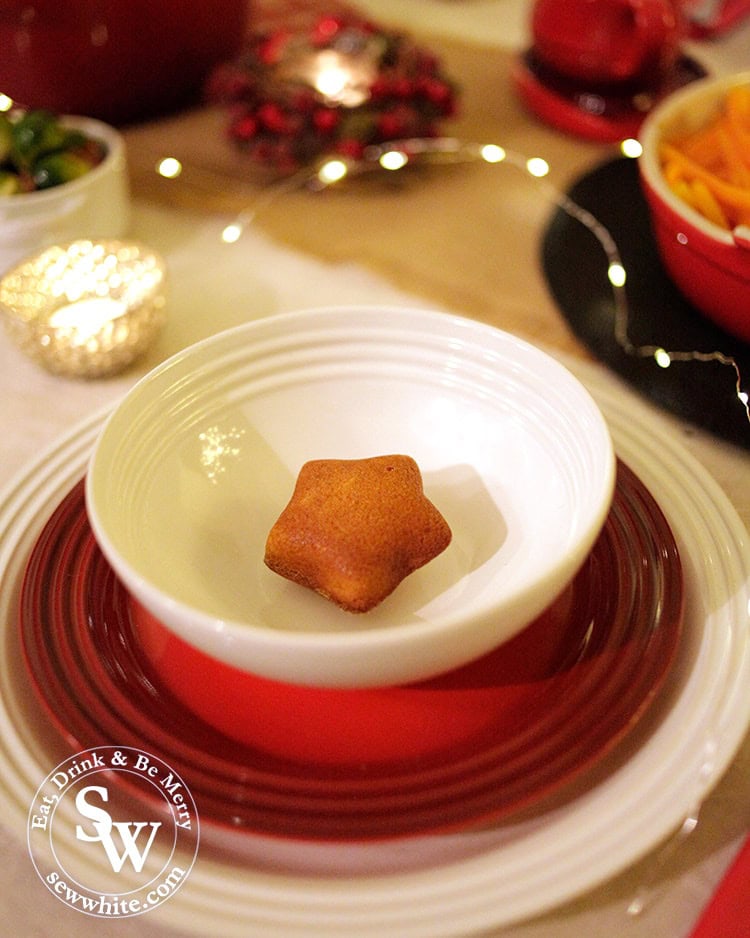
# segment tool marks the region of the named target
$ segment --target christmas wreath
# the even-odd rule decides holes
[[[311,27],[301,31],[283,27],[252,36],[238,58],[219,67],[210,78],[206,91],[209,102],[229,106],[228,136],[256,163],[279,174],[290,174],[324,156],[337,154],[354,160],[361,158],[367,146],[410,137],[431,137],[439,135],[441,122],[456,113],[457,87],[443,72],[436,55],[414,43],[407,35],[382,31],[366,20],[346,15],[323,15]]]

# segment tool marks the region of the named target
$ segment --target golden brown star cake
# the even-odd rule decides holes
[[[269,568],[284,577],[313,590],[349,612],[367,612],[393,592],[404,578],[440,554],[451,541],[451,529],[441,514],[424,493],[421,471],[413,458],[402,455],[387,455],[360,459],[323,459],[309,461],[301,467],[291,499],[268,534],[264,561]]]

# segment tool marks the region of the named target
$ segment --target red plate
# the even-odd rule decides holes
[[[171,765],[189,785],[203,820],[264,834],[310,839],[343,840],[393,837],[448,830],[497,819],[540,802],[602,758],[634,727],[658,692],[673,659],[681,634],[683,594],[681,565],[670,527],[648,491],[633,473],[620,462],[613,506],[601,535],[577,577],[547,612],[509,643],[460,670],[420,684],[377,691],[329,691],[259,682],[258,723],[255,746],[238,744],[197,719],[157,678],[136,639],[136,608],[97,548],[86,517],[82,483],[75,487],[52,516],[31,553],[22,589],[19,630],[32,683],[51,719],[75,751],[100,745],[132,746],[150,751]],[[298,706],[295,739],[268,719],[273,699]],[[392,704],[398,714],[409,712],[410,730],[399,735],[395,721],[385,733],[374,726]],[[345,723],[357,742],[331,748]],[[412,738],[421,725],[425,743],[414,746],[398,740]]]

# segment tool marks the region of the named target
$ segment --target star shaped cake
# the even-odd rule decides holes
[[[291,499],[268,534],[264,560],[271,570],[292,581],[315,591],[347,611],[361,613],[372,609],[393,592],[405,577],[440,554],[451,541],[451,530],[440,512],[424,494],[420,469],[413,458],[402,455],[387,455],[360,459],[324,459],[309,461],[301,467]]]

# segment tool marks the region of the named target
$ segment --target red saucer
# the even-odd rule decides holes
[[[637,137],[643,120],[656,103],[669,93],[706,74],[705,69],[689,57],[683,56],[659,87],[651,89],[612,85],[595,88],[556,73],[539,61],[531,49],[514,61],[511,76],[521,99],[531,111],[551,126],[570,134],[601,143],[617,143],[627,138]]]
[[[50,718],[75,751],[98,745],[130,745],[153,752],[180,773],[195,798],[202,821],[272,835],[331,840],[382,838],[448,830],[497,819],[539,802],[596,763],[632,730],[660,689],[678,646],[682,622],[682,572],[676,545],[662,512],[636,476],[620,463],[614,503],[603,532],[579,574],[549,610],[512,641],[465,668],[421,684],[381,691],[324,691],[280,685],[258,679],[255,745],[236,743],[199,720],[158,679],[136,639],[134,606],[98,549],[86,519],[82,483],[73,490],[54,513],[32,551],[22,589],[19,626],[31,682]],[[398,722],[407,708],[413,723],[405,733]],[[220,698],[221,687],[212,684],[208,691]],[[424,732],[415,746],[413,733]],[[281,720],[268,719],[277,710]]]

